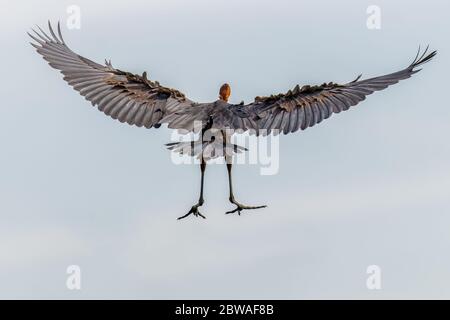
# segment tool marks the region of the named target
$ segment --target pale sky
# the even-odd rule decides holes
[[[61,298],[214,299],[407,298],[450,298],[450,168],[450,109],[446,99],[449,64],[449,1],[376,1],[381,10],[381,30],[368,30],[366,9],[374,1],[301,1],[173,0],[112,2],[108,1],[0,1],[1,70],[0,143],[0,298]],[[200,175],[197,165],[174,165],[163,144],[170,141],[170,130],[129,127],[102,115],[64,82],[60,74],[48,66],[29,44],[27,33],[36,23],[45,27],[47,20],[66,22],[68,5],[81,7],[81,29],[75,30],[62,29],[67,43],[76,52],[100,63],[107,57],[119,69],[137,73],[148,72],[150,78],[178,89],[197,102],[215,100],[221,83],[228,82],[233,88],[232,102],[251,101],[254,96],[288,91],[296,84],[318,84],[331,81],[348,82],[362,72],[365,78],[399,70],[412,62],[418,46],[428,44],[440,54],[415,77],[373,95],[355,107],[305,131],[280,137],[280,171],[275,175],[263,176],[258,165],[238,165],[234,172],[236,199],[247,204],[268,204],[267,209],[232,216],[223,214],[229,209],[226,166],[212,165],[205,172],[205,204],[200,210],[208,219],[175,220],[197,201]],[[366,289],[367,269],[372,264],[382,268],[382,290]],[[80,265],[82,290],[67,290],[67,266]]]

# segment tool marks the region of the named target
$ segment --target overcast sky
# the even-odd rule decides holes
[[[264,1],[218,0],[96,1],[0,1],[0,54],[2,102],[0,106],[0,298],[210,298],[287,298],[450,298],[450,168],[450,110],[446,96],[448,91],[450,6],[448,1],[356,1]],[[81,8],[81,29],[62,29],[66,41],[77,53],[99,62],[110,58],[116,68],[137,73],[148,72],[150,78],[179,89],[198,102],[215,100],[221,83],[228,82],[233,87],[231,102],[251,101],[254,96],[283,92],[299,83],[348,82],[361,73],[368,77],[396,71],[410,64],[420,43],[439,50],[439,55],[416,76],[368,98],[365,102],[306,131],[280,137],[280,169],[276,175],[262,176],[258,165],[240,165],[235,168],[235,198],[246,204],[267,204],[269,208],[237,216],[223,214],[234,207],[228,202],[226,166],[208,166],[205,181],[205,205],[200,209],[208,220],[190,218],[180,222],[175,218],[186,213],[198,198],[199,168],[192,165],[175,165],[163,144],[170,141],[170,131],[129,127],[102,115],[64,82],[60,74],[48,66],[31,47],[26,32],[37,23],[44,27],[48,19],[67,21],[67,6],[75,4]],[[372,264],[382,268],[382,290],[368,290],[366,268]],[[78,264],[82,273],[82,290],[68,290],[66,268]],[[367,8],[374,3],[381,8],[381,30],[367,29]]]

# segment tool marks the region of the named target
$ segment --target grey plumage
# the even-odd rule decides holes
[[[281,94],[264,98],[257,97],[254,102],[245,106],[249,110],[254,114],[261,117],[258,121],[258,130],[263,129],[268,131],[264,134],[268,134],[275,130],[282,132],[285,134],[295,132],[299,129],[303,130],[307,128],[315,125],[330,117],[334,113],[339,113],[346,110],[364,100],[369,95],[376,91],[380,91],[400,81],[408,78],[419,71],[418,67],[429,61],[437,54],[436,50],[428,54],[428,48],[422,53],[419,52],[413,62],[406,68],[400,71],[390,74],[360,81],[360,76],[352,82],[342,85],[334,83],[330,83],[317,86],[305,86],[301,88],[297,85],[293,90],[289,90],[286,94]],[[286,115],[291,114],[292,118],[288,122]],[[268,112],[262,116],[263,112]]]
[[[190,100],[182,93],[177,90],[162,86],[156,81],[149,80],[145,71],[141,76],[114,68],[110,61],[106,61],[104,66],[74,53],[64,42],[59,22],[56,35],[49,21],[48,26],[50,35],[38,27],[38,31],[33,30],[34,34],[28,34],[35,42],[31,44],[48,63],[63,74],[65,81],[101,111],[116,120],[140,127],[157,128],[164,124],[183,133],[195,132],[200,134],[198,141],[168,143],[167,147],[174,152],[200,158],[201,182],[199,201],[179,220],[191,215],[206,218],[197,209],[204,204],[203,194],[204,176],[207,161],[219,157],[226,157],[229,184],[229,201],[237,207],[226,213],[231,213],[264,208],[266,206],[249,206],[241,204],[235,199],[232,186],[232,154],[247,151],[242,147],[231,143],[231,134],[247,131],[259,135],[291,133],[311,127],[329,118],[332,114],[344,111],[364,100],[369,95],[376,91],[382,90],[420,71],[418,67],[429,61],[436,55],[436,50],[427,55],[428,47],[422,54],[419,50],[413,62],[403,70],[390,74],[361,81],[360,76],[348,84],[325,83],[319,86],[297,86],[283,94],[274,95],[267,97],[256,97],[254,102],[247,104],[231,104],[227,102],[232,89],[226,83],[219,91],[220,100],[208,103],[197,103]]]
[[[166,122],[169,128],[183,130],[184,132],[199,131],[207,127],[214,129],[229,129],[239,132],[250,131],[258,135],[282,132],[286,134],[309,128],[327,119],[334,113],[339,113],[346,110],[362,101],[373,92],[382,90],[420,71],[419,66],[429,61],[436,55],[436,50],[428,54],[428,47],[422,54],[419,50],[414,60],[406,69],[390,74],[360,81],[360,76],[353,81],[345,84],[327,83],[317,86],[296,86],[284,94],[273,95],[268,97],[256,97],[254,102],[247,104],[231,104],[220,99],[209,103],[197,103],[190,100],[182,93],[177,90],[162,86],[156,81],[149,80],[145,71],[142,76],[122,71],[113,67],[110,61],[105,61],[105,65],[99,64],[77,54],[68,47],[63,39],[59,23],[56,35],[49,21],[49,35],[38,27],[40,32],[33,30],[34,34],[28,34],[37,42],[32,44],[48,63],[64,75],[64,80],[101,111],[112,118],[135,126],[148,128],[157,127]]]
[[[64,42],[59,23],[57,28],[58,37],[55,33],[49,21],[49,35],[39,28],[40,33],[34,30],[35,35],[28,33],[37,42],[32,44],[40,55],[54,68],[59,70],[64,76],[64,80],[101,111],[115,119],[136,126],[149,128],[160,125],[160,121],[163,117],[175,112],[179,109],[188,107],[194,104],[179,91],[162,86],[157,82],[148,80],[145,73],[141,76],[115,69],[108,61],[105,65],[101,65],[79,55],[72,51]]]

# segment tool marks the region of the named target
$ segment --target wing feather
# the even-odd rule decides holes
[[[155,126],[159,127],[161,119],[171,113],[177,112],[181,108],[188,108],[194,104],[179,91],[162,86],[157,82],[148,80],[145,73],[141,76],[126,72],[113,68],[110,62],[102,65],[76,54],[64,43],[59,22],[56,33],[49,21],[47,33],[38,26],[38,30],[34,30],[29,35],[34,41],[32,45],[41,56],[48,62],[50,66],[58,70],[64,75],[63,79],[90,102],[107,115],[122,122],[148,128]],[[170,111],[167,107],[170,101]]]
[[[305,86],[301,88],[297,85],[294,89],[290,90],[286,93],[267,97],[257,97],[254,102],[246,106],[250,110],[256,114],[258,119],[257,123],[258,131],[265,131],[257,134],[268,134],[273,130],[280,130],[284,133],[295,132],[299,128],[303,130],[313,126],[328,118],[334,113],[339,113],[346,110],[365,100],[367,96],[377,91],[379,91],[410,77],[421,70],[416,68],[428,62],[438,53],[435,51],[428,53],[428,48],[422,53],[419,52],[413,62],[406,68],[397,72],[382,76],[359,81],[360,76],[355,80],[347,84],[325,83],[319,86]]]

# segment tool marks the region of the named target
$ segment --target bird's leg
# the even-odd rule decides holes
[[[200,196],[197,204],[194,205],[187,214],[178,218],[178,220],[184,219],[185,218],[192,214],[197,217],[199,216],[205,219],[207,218],[198,211],[198,207],[202,206],[204,202],[203,195],[204,177],[204,173],[206,168],[206,164],[202,158],[200,166],[201,172],[201,179]]]
[[[234,210],[232,210],[225,213],[228,214],[238,212],[238,215],[240,215],[242,210],[254,209],[258,209],[267,207],[266,205],[258,206],[248,206],[241,204],[235,200],[233,192],[232,183],[232,176],[231,172],[232,168],[232,164],[231,163],[227,163],[227,167],[229,183],[229,201],[237,206]]]

